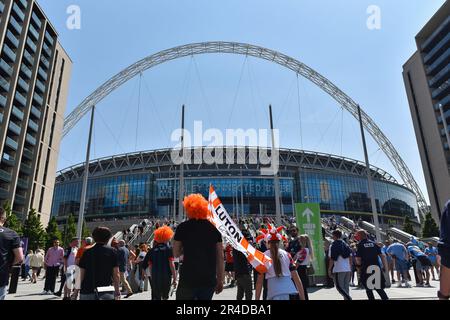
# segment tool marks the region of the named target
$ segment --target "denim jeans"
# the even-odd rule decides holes
[[[0,300],[5,300],[7,292],[7,286],[2,286],[4,287],[0,287]]]
[[[289,294],[284,294],[283,295],[279,295],[272,297],[273,298],[269,300],[289,300],[290,296]]]
[[[114,294],[113,294],[106,293],[99,296],[101,297],[97,298],[97,294],[93,293],[94,294],[80,294],[80,300],[88,301],[97,300],[114,300]]]

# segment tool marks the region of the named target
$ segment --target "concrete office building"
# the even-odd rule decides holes
[[[447,1],[416,36],[417,50],[403,67],[403,75],[418,145],[430,200],[432,213],[435,218],[439,217],[445,204],[450,198],[450,70],[450,1]]]
[[[58,35],[35,0],[0,0],[0,153],[1,157],[0,168],[0,203],[9,202],[14,212],[21,218],[25,218],[30,208],[36,209],[41,216],[41,220],[44,225],[49,221],[61,135],[72,63],[65,51],[58,42]]]

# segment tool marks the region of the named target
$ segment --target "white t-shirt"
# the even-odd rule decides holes
[[[347,272],[351,272],[350,262],[349,258],[344,259],[342,256],[339,256],[337,261],[334,261],[333,272],[334,273]],[[329,258],[331,258],[331,246],[330,246],[328,254]]]
[[[279,256],[281,264],[282,272],[281,276],[277,278],[273,265],[269,269],[265,276],[267,280],[267,287],[268,291],[267,295],[267,299],[270,300],[279,295],[285,295],[294,294],[298,292],[291,278],[291,273],[290,268],[292,264],[292,260],[289,254],[285,250],[279,249]],[[270,249],[264,253],[269,257],[271,257]]]
[[[73,265],[75,265],[75,261],[78,249],[76,248],[71,248],[71,251],[67,258],[67,266],[69,267]]]
[[[284,250],[283,249],[279,249],[279,254],[282,270],[282,276],[285,277],[291,277],[290,264],[291,266],[292,260],[289,254]],[[273,266],[273,264],[268,270],[266,274],[265,275],[266,279],[268,279],[276,277],[275,270]],[[265,255],[271,258],[271,254],[270,250],[265,251]]]
[[[300,263],[300,265],[304,265],[309,266],[311,263],[311,256],[309,248],[304,248],[304,249],[306,252],[306,257],[303,262]]]

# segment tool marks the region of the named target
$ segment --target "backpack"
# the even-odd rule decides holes
[[[350,257],[352,252],[351,248],[347,245],[348,244],[342,241],[343,243],[343,249],[342,256],[345,260],[346,259]]]
[[[341,256],[345,259],[349,258],[352,252],[350,248],[344,241],[340,240],[337,240],[332,243],[331,248],[331,258],[335,261],[337,261],[339,256]]]

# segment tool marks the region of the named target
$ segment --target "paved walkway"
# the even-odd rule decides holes
[[[439,282],[435,281],[431,281],[432,287],[430,288],[424,287],[398,288],[394,285],[393,287],[386,290],[389,297],[394,300],[436,300],[437,293],[439,286]],[[61,298],[51,295],[42,295],[44,280],[39,280],[37,284],[32,284],[28,281],[24,282],[20,280],[17,293],[7,296],[6,300],[61,300]],[[323,288],[317,287],[309,289],[310,300],[342,300],[342,297],[340,296],[335,288]],[[235,300],[236,294],[236,288],[225,288],[223,292],[219,295],[214,295],[214,300]],[[366,300],[367,298],[364,290],[362,290],[355,288],[351,288],[351,295],[354,300]],[[143,293],[133,295],[129,300],[151,300],[151,292],[145,292]],[[58,280],[56,287],[59,289],[60,282]],[[375,294],[376,298],[378,298],[376,292]]]

